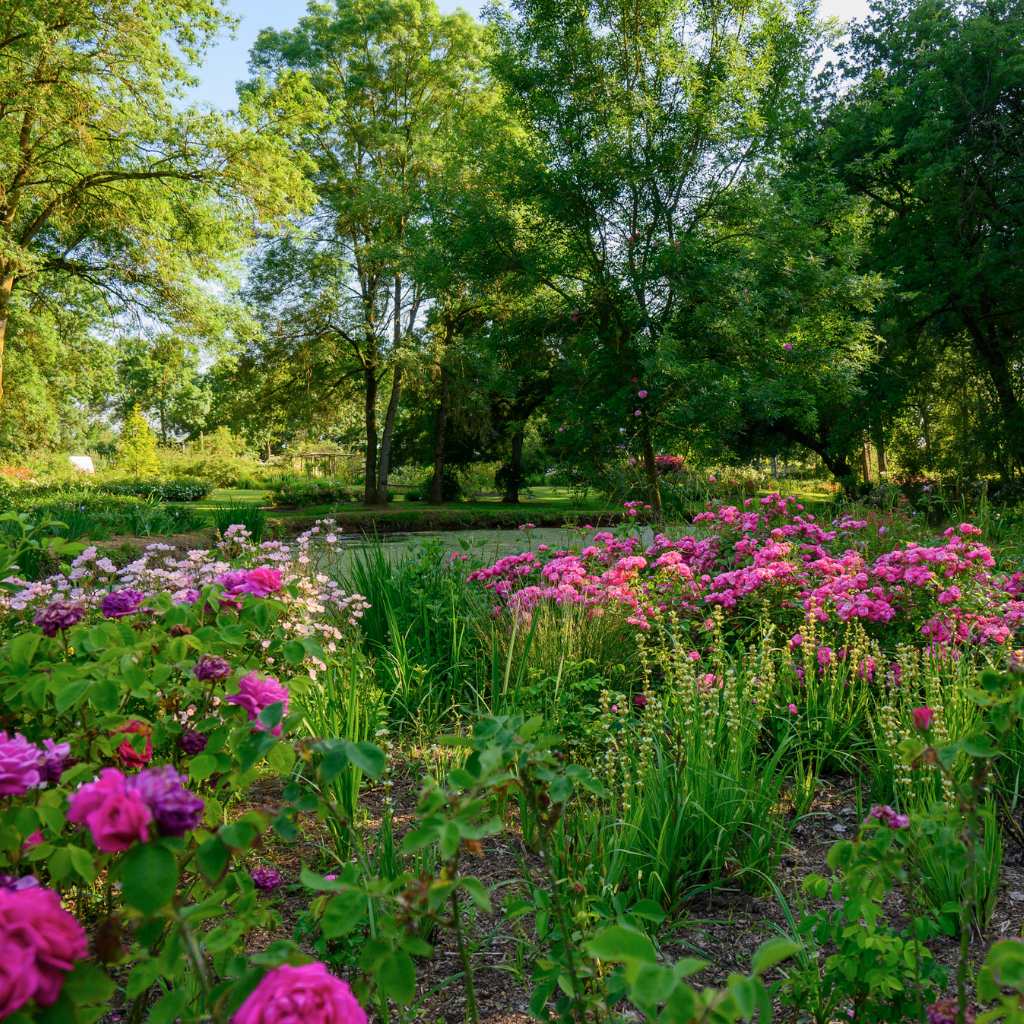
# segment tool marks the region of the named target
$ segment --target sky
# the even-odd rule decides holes
[[[294,26],[306,10],[306,0],[231,0],[231,9],[242,19],[234,39],[224,37],[208,52],[204,65],[195,71],[201,84],[190,92],[193,100],[224,110],[235,107],[235,82],[248,78],[247,61],[248,52],[262,28],[286,29]],[[836,17],[844,21],[864,18],[868,12],[868,0],[820,0],[819,17]],[[455,0],[437,0],[441,12],[449,13],[461,6],[476,18],[482,4],[470,0],[460,3]]]

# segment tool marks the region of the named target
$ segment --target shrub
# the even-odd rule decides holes
[[[148,498],[153,498],[166,502],[193,502],[209,496],[215,488],[209,480],[181,477],[170,480],[142,480],[116,481],[98,484],[96,490],[103,493],[115,495],[131,495]]]
[[[270,503],[276,507],[294,507],[341,503],[354,500],[351,489],[339,481],[325,480],[299,480],[286,483],[272,490],[270,494]]]

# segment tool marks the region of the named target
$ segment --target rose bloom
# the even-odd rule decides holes
[[[132,846],[135,841],[147,842],[152,813],[138,793],[129,791],[124,775],[116,768],[102,769],[99,780],[84,785],[71,797],[67,820],[72,823],[86,824],[92,834],[97,848],[104,852],[122,852]]]
[[[265,567],[261,567],[245,572],[246,581],[240,590],[250,593],[256,597],[265,597],[282,589],[281,571]]]
[[[104,596],[101,602],[101,613],[108,618],[120,619],[128,615],[134,614],[145,599],[145,594],[131,589],[126,589],[119,591],[114,591]]]
[[[39,785],[42,779],[41,760],[43,753],[20,733],[16,733],[10,738],[6,730],[0,732],[0,796],[22,795]]]
[[[232,1018],[231,1024],[366,1024],[366,1014],[345,982],[328,973],[324,964],[317,962],[296,967],[284,964],[268,972]]]
[[[203,799],[185,788],[185,779],[170,764],[156,768],[144,770],[126,781],[126,790],[136,795],[143,801],[151,813],[159,833],[165,836],[180,836],[197,827],[201,820],[205,804]]]
[[[141,754],[133,746],[130,739],[125,739],[118,748],[118,753],[125,767],[134,768],[142,767],[152,759],[153,753],[152,742],[150,736],[150,726],[137,720],[133,720],[115,730],[116,733],[144,734],[146,738],[145,749]]]
[[[254,671],[253,672],[239,680],[239,692],[227,698],[227,703],[235,704],[245,708],[250,721],[255,721],[263,710],[272,704],[279,702],[283,704],[283,715],[287,714],[290,695],[288,689],[281,685],[277,678],[269,677],[262,681]],[[276,736],[281,736],[281,726],[279,723],[271,732]],[[262,724],[257,727],[263,729]]]
[[[193,674],[198,681],[206,681],[224,678],[231,674],[231,664],[225,659],[204,653],[193,668]]]
[[[12,891],[0,888],[0,1019],[5,1019],[34,998],[39,1005],[49,1006],[56,1002],[66,973],[73,968],[75,960],[83,958],[88,954],[88,941],[81,926],[74,916],[63,909],[58,893],[39,886]]]
[[[925,732],[931,729],[934,721],[934,710],[927,707],[913,709],[912,714],[914,729],[920,732]]]
[[[59,630],[68,630],[78,623],[84,616],[84,608],[80,603],[62,600],[55,600],[37,613],[33,621],[47,637],[54,638]]]

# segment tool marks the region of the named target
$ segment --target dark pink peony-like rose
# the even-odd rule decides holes
[[[250,721],[254,721],[263,710],[272,704],[279,702],[283,704],[283,713],[287,714],[290,695],[288,689],[280,684],[277,678],[269,677],[261,680],[256,673],[252,672],[239,680],[239,692],[227,698],[227,703],[235,704],[245,708]],[[271,732],[276,736],[281,736],[281,726],[279,723]],[[257,727],[263,729],[262,724]]]
[[[73,968],[75,960],[83,958],[88,954],[88,942],[82,927],[73,915],[63,909],[58,894],[48,888],[36,887],[14,891],[0,890],[0,964],[0,1020],[32,998],[42,1006],[52,1005],[57,999],[66,973]]]
[[[328,973],[324,964],[318,962],[294,967],[286,963],[268,972],[232,1018],[231,1024],[366,1024],[367,1016],[346,982]]]
[[[126,850],[136,842],[147,842],[152,813],[137,792],[129,791],[125,777],[116,769],[104,769],[99,780],[82,786],[71,798],[67,821],[84,824],[90,829],[97,848],[105,852],[120,852]]]
[[[241,588],[242,592],[247,592],[256,597],[262,598],[282,589],[281,571],[265,567],[261,567],[245,572],[246,581]]]

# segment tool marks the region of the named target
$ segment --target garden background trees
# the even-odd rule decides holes
[[[230,283],[232,263],[256,218],[271,222],[303,195],[304,186],[275,135],[239,128],[220,116],[174,105],[191,79],[187,63],[199,60],[211,37],[230,22],[219,0],[168,0],[157,5],[114,0],[8,0],[0,14],[0,401],[3,395],[6,344],[17,346],[49,328],[36,322],[72,278],[107,301],[107,319],[130,312],[213,336],[223,333],[231,318],[208,282]]]
[[[408,238],[421,214],[420,197],[430,179],[443,172],[468,121],[485,115],[491,101],[484,84],[485,41],[481,28],[464,12],[442,17],[433,2],[338,0],[334,6],[314,6],[293,31],[262,33],[252,53],[252,70],[259,76],[242,90],[242,108],[253,124],[274,124],[303,164],[318,198],[315,212],[296,226],[296,234],[266,242],[254,267],[248,298],[258,307],[265,334],[249,353],[252,366],[295,366],[296,384],[314,387],[319,403],[329,403],[359,387],[365,408],[365,503],[386,503],[390,448],[404,374],[403,351],[413,344],[424,308],[425,292],[409,272]],[[378,389],[386,379],[391,386],[382,432],[378,427]]]

